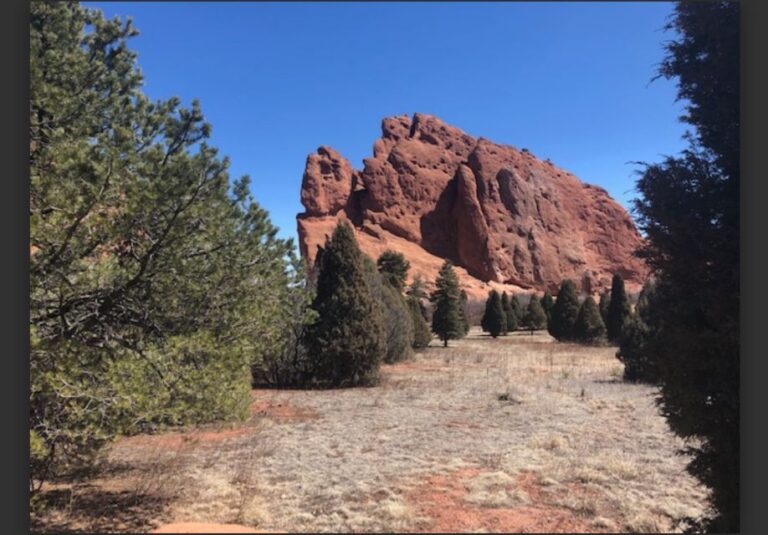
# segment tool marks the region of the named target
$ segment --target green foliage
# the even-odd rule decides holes
[[[647,238],[642,254],[654,270],[656,284],[646,353],[654,358],[660,389],[659,404],[673,431],[697,445],[687,448],[694,458],[687,469],[711,490],[712,514],[698,529],[715,532],[739,532],[739,361],[740,243],[739,177],[739,2],[680,2],[668,27],[675,31],[675,38],[666,45],[667,55],[661,66],[660,76],[678,79],[678,96],[685,102],[686,114],[682,119],[695,128],[688,137],[691,146],[678,157],[667,158],[661,163],[647,166],[636,185],[642,197],[635,202],[635,209]]]
[[[512,328],[511,323],[507,330],[513,331],[517,329],[520,325],[525,315],[525,311],[519,300],[517,296],[513,294],[510,299],[510,307],[512,311],[512,315],[514,318],[514,328]]]
[[[423,302],[429,299],[429,295],[425,288],[425,284],[421,276],[417,274],[408,288],[406,292],[406,296],[415,298],[423,317],[425,321],[429,321],[427,310]]]
[[[555,338],[560,341],[573,340],[575,336],[575,326],[579,313],[580,307],[575,283],[571,279],[567,279],[562,282],[555,302],[552,309],[552,316],[548,326],[549,333]]]
[[[587,296],[581,305],[574,328],[574,338],[580,342],[593,343],[598,341],[606,335],[606,328],[604,324],[597,305],[591,296]]]
[[[506,332],[506,316],[502,307],[501,297],[495,289],[489,293],[489,297],[486,302],[486,308],[481,323],[483,330],[487,332],[494,338],[498,337],[502,333]]]
[[[308,327],[316,320],[316,313],[310,306],[314,297],[314,289],[306,276],[306,267],[303,261],[293,258],[293,265],[290,271],[290,279],[280,302],[280,308],[276,311],[283,327],[278,334],[279,338],[270,351],[265,352],[263,357],[250,366],[254,385],[297,386],[306,384],[311,378],[312,364],[303,342]]]
[[[316,296],[311,304],[317,318],[308,328],[305,338],[308,354],[312,360],[312,376],[318,383],[336,386],[372,385],[378,381],[379,365],[387,350],[381,309],[374,296],[367,280],[363,254],[359,250],[352,230],[347,223],[340,223],[324,246],[317,276]],[[374,273],[378,279],[375,267],[367,268]]]
[[[625,290],[623,278],[618,274],[614,274],[608,306],[606,326],[608,339],[615,343],[621,336],[624,323],[631,314],[631,308],[629,300]]]
[[[403,254],[389,250],[381,254],[377,261],[377,266],[379,271],[386,282],[397,290],[398,293],[402,293],[404,289],[408,271],[410,266],[409,262],[405,258]]]
[[[230,183],[227,160],[205,143],[210,131],[197,102],[184,109],[177,98],[152,103],[141,91],[142,79],[126,42],[137,33],[129,22],[105,21],[99,12],[81,8],[77,3],[31,3],[30,40],[30,424],[37,450],[30,463],[35,481],[87,459],[94,449],[114,436],[167,424],[190,423],[242,416],[248,401],[248,368],[283,343],[280,308],[288,283],[293,244],[278,238],[266,212],[249,197],[248,177]]]
[[[516,313],[511,301],[507,293],[503,291],[501,298],[502,309],[503,309],[505,316],[505,330],[503,334],[506,334],[511,331],[513,332],[517,330],[521,319]]]
[[[658,374],[653,356],[649,351],[649,342],[653,334],[651,328],[654,323],[654,313],[651,307],[655,291],[655,285],[649,281],[644,285],[639,297],[635,313],[630,316],[626,323],[620,339],[620,344],[616,356],[624,365],[624,379],[630,381],[652,383],[658,382]]]
[[[466,336],[469,332],[470,328],[469,313],[469,308],[468,297],[465,291],[461,289],[460,296],[460,311],[462,328],[461,331],[461,335],[462,337]]]
[[[407,301],[412,321],[414,334],[413,349],[422,349],[428,346],[432,338],[432,336],[428,325],[422,313],[421,306],[416,297],[412,296],[408,296]]]
[[[552,309],[554,305],[554,300],[552,296],[548,290],[546,290],[541,300],[541,305],[546,314],[547,318],[547,323],[551,322],[551,315]]]
[[[386,349],[383,361],[387,363],[392,363],[408,359],[413,356],[412,349],[414,338],[413,323],[408,306],[404,297],[396,287],[389,284],[393,279],[388,273],[377,271],[375,264],[365,255],[363,260],[366,273],[366,278],[375,301],[380,304],[382,314],[384,339]],[[403,286],[407,271],[402,275]]]
[[[599,310],[604,323],[607,324],[608,320],[610,303],[610,290],[606,290],[601,293],[599,301]]]
[[[526,309],[526,311],[523,322],[524,326],[533,333],[533,331],[547,328],[547,316],[538,298],[535,294],[532,294]]]
[[[459,283],[451,262],[446,259],[439,272],[435,284],[435,288],[430,297],[434,307],[432,318],[432,330],[444,343],[444,347],[448,346],[448,340],[461,338],[463,330],[461,314],[460,290]]]

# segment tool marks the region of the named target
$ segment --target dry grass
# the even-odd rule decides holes
[[[685,459],[675,453],[683,444],[672,435],[653,404],[654,388],[619,382],[614,348],[556,344],[545,334],[516,334],[494,340],[474,332],[466,339],[452,343],[450,348],[431,347],[410,362],[384,367],[382,384],[374,388],[316,391],[255,391],[253,417],[239,429],[198,432],[196,441],[144,437],[116,442],[108,453],[100,479],[87,483],[97,489],[142,489],[137,495],[155,494],[163,509],[150,509],[141,521],[116,523],[118,532],[173,521],[237,523],[263,529],[294,531],[412,531],[440,529],[459,531],[664,531],[675,529],[675,519],[702,514],[706,493],[684,471]],[[36,519],[36,526],[86,530],[96,522],[74,502],[66,512],[55,509],[47,517]],[[440,516],[447,507],[461,516]],[[124,467],[118,472],[107,471],[118,463]]]

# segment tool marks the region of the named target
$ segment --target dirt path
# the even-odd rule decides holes
[[[174,522],[231,523],[259,530],[294,531],[501,531],[505,532],[660,531],[675,529],[675,519],[701,514],[706,493],[683,471],[687,459],[674,454],[682,445],[670,432],[653,404],[653,388],[616,381],[621,372],[614,348],[590,348],[553,343],[548,336],[520,334],[493,340],[475,333],[447,349],[431,347],[410,362],[384,367],[382,384],[374,388],[320,391],[255,390],[251,419],[239,426],[122,439],[110,447],[98,476],[59,488],[62,504],[37,523],[47,529],[116,531],[149,530]],[[123,505],[90,513],[104,494]]]

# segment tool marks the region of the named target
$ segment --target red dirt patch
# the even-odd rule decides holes
[[[236,427],[236,428],[216,430],[204,430],[198,429],[182,432],[174,432],[151,435],[138,435],[119,439],[118,443],[120,447],[145,447],[160,448],[172,450],[181,450],[201,446],[212,446],[230,438],[238,438],[246,435],[251,431],[246,427]]]
[[[275,399],[258,399],[268,391],[260,390],[252,390],[252,397],[253,401],[250,407],[251,414],[255,416],[266,416],[273,420],[281,422],[290,421],[304,421],[319,418],[319,414],[315,411],[311,409],[293,406],[283,401],[278,401]]]
[[[595,532],[584,519],[577,517],[571,511],[541,503],[542,496],[533,474],[521,474],[517,479],[519,486],[529,494],[532,504],[510,508],[484,507],[471,504],[464,500],[468,492],[465,482],[489,470],[474,468],[457,470],[446,474],[432,476],[408,494],[408,501],[418,509],[419,514],[432,520],[426,531],[433,532],[466,532],[475,531],[512,532],[526,533],[531,532],[559,533],[578,532]]]

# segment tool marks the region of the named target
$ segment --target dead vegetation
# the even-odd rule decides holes
[[[516,334],[494,340],[475,332],[448,348],[432,347],[409,362],[384,367],[380,387],[339,390],[255,390],[251,418],[242,425],[129,438],[116,442],[103,456],[94,476],[75,482],[63,482],[48,488],[48,512],[32,519],[35,530],[76,531],[140,531],[171,522],[197,522],[239,524],[262,530],[295,531],[588,531],[593,532],[677,530],[677,520],[701,514],[707,493],[684,472],[685,458],[675,453],[684,445],[670,433],[653,403],[653,387],[621,383],[613,348],[553,343],[546,334]]]

